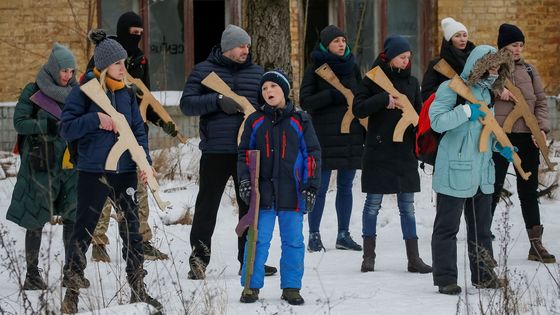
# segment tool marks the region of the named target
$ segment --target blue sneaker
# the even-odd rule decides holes
[[[325,247],[323,246],[319,232],[312,232],[309,234],[309,238],[307,250],[310,252],[315,252],[322,251],[320,250],[326,251]]]
[[[356,243],[351,237],[349,232],[347,231],[342,231],[344,232],[339,232],[336,243],[336,249],[349,250],[361,251],[362,250],[362,246]]]

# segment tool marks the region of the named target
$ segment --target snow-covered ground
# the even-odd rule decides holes
[[[154,234],[154,244],[172,257],[166,261],[146,261],[147,289],[164,305],[167,314],[404,314],[504,313],[508,312],[487,309],[503,303],[501,290],[477,290],[471,286],[466,256],[464,223],[458,236],[458,255],[459,283],[465,290],[461,296],[448,296],[437,293],[430,274],[414,274],[406,272],[406,257],[395,196],[386,196],[378,223],[376,270],[370,273],[360,273],[361,252],[335,250],[337,226],[334,204],[335,194],[333,188],[329,191],[321,229],[322,238],[327,251],[318,253],[306,253],[302,295],[306,301],[303,306],[291,306],[280,299],[281,292],[279,275],[267,277],[258,302],[251,304],[240,304],[239,297],[242,289],[239,282],[237,255],[237,239],[234,231],[237,221],[237,215],[233,201],[233,187],[231,181],[222,199],[212,246],[212,257],[205,281],[187,280],[188,265],[190,225],[164,225],[163,222],[175,221],[189,208],[193,208],[198,188],[196,180],[199,153],[196,142],[183,146],[179,154],[170,154],[181,159],[182,179],[161,181],[162,197],[174,203],[172,211],[166,215],[160,213],[152,201],[150,221]],[[520,300],[518,313],[539,314],[560,314],[559,264],[547,265],[526,261],[529,247],[517,196],[511,198],[514,204],[510,209],[508,224],[504,223],[505,205],[500,203],[493,226],[497,239],[494,243],[494,250],[497,255],[505,246],[509,252],[508,263],[511,291]],[[80,312],[102,313],[96,310],[110,308],[102,314],[143,314],[141,308],[117,306],[128,302],[129,292],[120,251],[120,243],[115,222],[111,220],[109,231],[111,263],[96,263],[89,261],[85,274],[92,282],[91,288],[82,290],[79,306]],[[25,263],[23,254],[25,230],[2,218],[0,225],[4,246],[0,252],[0,314],[23,314],[26,309],[17,281],[18,275],[23,282]],[[33,308],[38,309],[39,300],[46,300],[49,309],[58,312],[63,291],[60,286],[63,257],[61,237],[63,227],[46,225],[41,252],[41,267],[48,272],[48,281],[51,289],[45,296],[35,290],[26,292]],[[432,262],[430,242],[435,211],[429,175],[422,174],[422,192],[416,195],[416,215],[421,257],[428,263]],[[541,203],[541,219],[545,227],[544,243],[552,254],[560,255],[560,202],[542,198]],[[354,180],[354,205],[350,231],[355,240],[361,242],[361,211],[365,197],[360,188],[360,172]],[[15,177],[0,181],[0,216],[4,219],[15,181]],[[279,267],[280,249],[279,235],[276,229],[271,247],[268,264]],[[9,264],[8,254],[17,256],[20,273],[16,276]],[[509,225],[510,241],[503,247],[505,225]],[[504,266],[501,258],[497,272],[503,272]],[[508,176],[510,182],[515,190],[514,177]],[[307,239],[307,223],[303,231]]]

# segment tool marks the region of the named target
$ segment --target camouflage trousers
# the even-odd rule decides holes
[[[141,183],[138,171],[138,185],[136,193],[136,197],[138,202],[139,220],[139,232],[142,237],[142,242],[144,243],[150,241],[153,237],[151,229],[147,222],[149,216],[148,195],[147,190],[145,185]],[[92,240],[92,244],[97,245],[105,245],[109,244],[109,240],[106,234],[107,230],[108,230],[112,204],[108,197],[105,203],[99,220],[96,226]],[[117,220],[120,220],[121,215],[117,210]]]

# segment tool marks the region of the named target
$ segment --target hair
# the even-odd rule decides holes
[[[108,67],[103,70],[100,73],[99,81],[104,91],[107,92],[108,90],[107,86],[106,85],[106,81],[108,69]],[[127,88],[130,88],[131,84],[128,80],[126,76],[127,75],[125,75],[122,80]]]

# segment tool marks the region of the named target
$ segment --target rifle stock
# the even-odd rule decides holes
[[[517,100],[513,110],[507,116],[503,124],[503,130],[507,133],[511,133],[513,125],[519,118],[523,118],[526,124],[529,128],[540,150],[549,170],[551,171],[555,170],[556,163],[550,162],[548,146],[546,145],[546,141],[540,130],[537,120],[533,113],[531,113],[523,95],[519,89],[507,78],[505,85],[507,89],[511,91]],[[441,59],[434,67],[434,69],[451,80],[456,74],[455,72],[451,67],[444,59]]]
[[[318,75],[340,92],[345,96],[348,106],[348,108],[345,114],[341,123],[341,128],[340,132],[347,135],[350,131],[350,126],[352,121],[355,117],[352,112],[354,96],[351,90],[345,87],[334,73],[327,63],[325,63],[316,69],[315,72]],[[359,119],[360,124],[367,130],[368,126],[368,122],[367,117],[363,119]]]
[[[144,122],[147,122],[146,113],[148,107],[152,107],[153,111],[165,122],[172,122],[177,128],[177,124],[173,120],[159,101],[155,98],[151,92],[145,85],[141,79],[133,78],[127,71],[126,76],[128,81],[138,87],[142,91],[142,95],[137,95],[137,97],[141,99],[141,103],[139,104],[140,112]],[[183,144],[187,143],[188,138],[179,132],[178,131],[176,138]]]
[[[110,151],[105,166],[107,170],[116,171],[118,159],[127,149],[130,153],[132,158],[139,168],[142,171],[148,176],[148,186],[157,204],[161,211],[166,212],[171,203],[165,202],[159,197],[159,184],[153,175],[152,168],[147,159],[143,147],[139,145],[124,115],[118,112],[112,105],[109,99],[102,88],[98,80],[94,78],[81,86],[80,89],[96,104],[107,114],[112,118],[117,127],[119,136],[117,142]]]
[[[243,215],[235,229],[238,236],[241,236],[248,227],[247,241],[247,245],[246,249],[247,253],[245,273],[245,282],[244,290],[248,290],[250,287],[250,279],[253,274],[254,266],[255,254],[258,231],[259,208],[260,204],[259,179],[260,171],[260,150],[250,150],[247,152],[248,156],[251,185],[251,194],[248,214]]]
[[[378,66],[366,73],[367,77],[374,82],[393,97],[397,97],[400,103],[404,105],[402,112],[402,117],[397,124],[393,134],[393,142],[402,142],[404,134],[409,125],[417,126],[419,117],[418,114],[410,102],[407,96],[401,93],[396,89],[380,67]]]
[[[516,98],[514,109],[506,118],[503,128],[507,133],[511,132],[514,122],[521,117],[524,119],[525,123],[530,130],[547,165],[549,171],[554,171],[557,164],[550,161],[548,147],[537,120],[535,116],[529,109],[529,107],[521,91],[508,79],[505,81],[505,86]]]
[[[248,99],[235,93],[231,89],[215,72],[210,72],[201,82],[201,84],[215,91],[216,92],[233,99],[242,109],[244,114],[244,119],[242,123],[238,132],[238,144],[240,141],[241,135],[243,130],[246,118],[255,111],[255,109]]]
[[[481,137],[479,143],[479,152],[486,152],[488,149],[488,140],[490,136],[490,133],[494,133],[497,140],[503,147],[511,147],[513,154],[513,164],[523,179],[527,180],[531,174],[531,172],[525,172],[522,167],[519,155],[514,151],[514,147],[505,133],[496,120],[493,114],[490,110],[485,102],[477,99],[472,93],[470,89],[458,75],[455,75],[449,84],[450,88],[466,100],[474,104],[480,104],[480,110],[484,112],[487,115],[479,121],[483,126]]]

